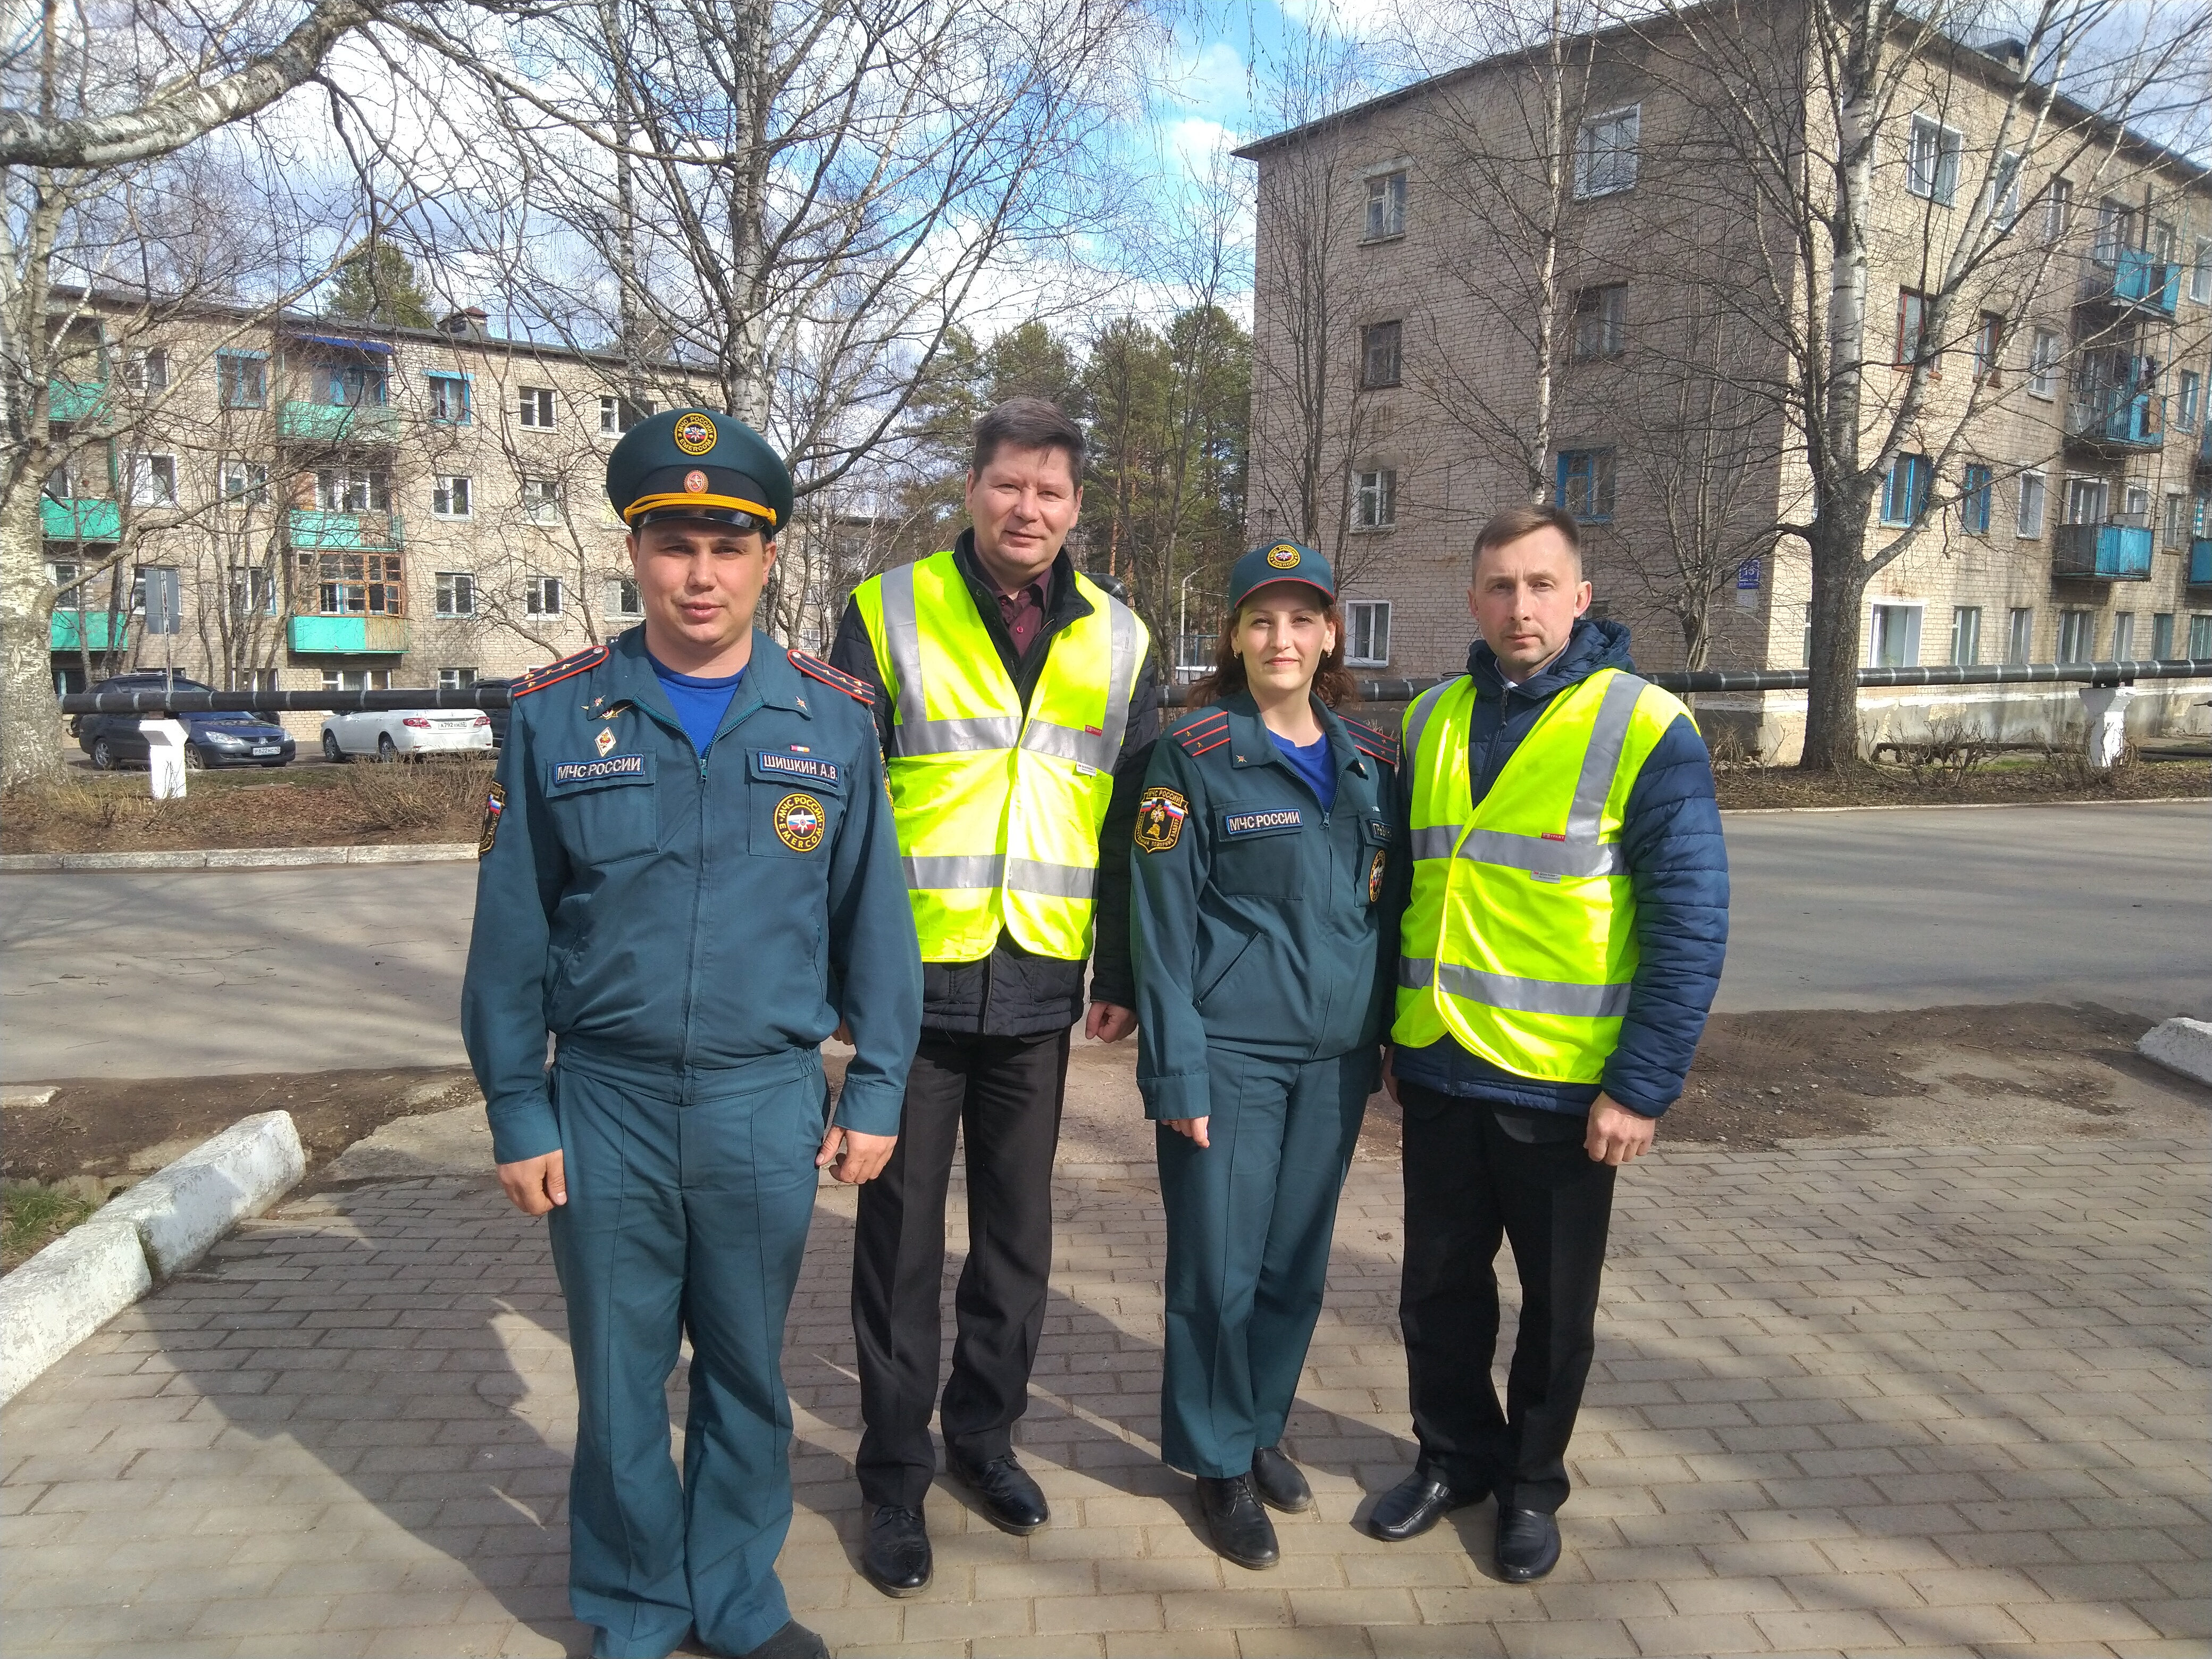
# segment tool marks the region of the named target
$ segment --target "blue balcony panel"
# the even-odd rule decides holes
[[[2137,450],[2160,447],[2165,439],[2165,399],[2148,393],[2124,389],[2075,398],[2066,405],[2066,430],[2069,437],[2095,446]]]
[[[40,503],[43,537],[51,541],[74,543],[112,543],[120,538],[119,504],[112,500],[76,498],[61,500],[44,496]]]
[[[50,650],[75,652],[80,648],[80,621],[82,624],[83,648],[97,652],[128,647],[129,618],[126,615],[112,618],[106,610],[88,610],[81,615],[76,610],[57,607],[51,617]],[[113,624],[111,639],[111,620]]]
[[[289,618],[288,640],[293,652],[313,654],[404,654],[409,647],[406,620],[392,617],[299,615]]]
[[[2056,577],[2107,580],[2148,580],[2151,574],[2154,547],[2153,532],[2149,528],[2106,524],[2061,526],[2056,532],[2053,547],[2053,573]]]
[[[2197,537],[2191,541],[2189,550],[2186,580],[2189,586],[2212,586],[2212,537]]]
[[[277,426],[279,438],[287,441],[316,443],[336,446],[349,444],[387,444],[397,441],[398,422],[396,411],[387,404],[341,405],[295,399],[279,405]]]
[[[2150,311],[2171,319],[2176,313],[2180,289],[2181,267],[2177,264],[2156,260],[2143,250],[2121,250],[2113,265],[2112,281],[2112,296],[2121,302]]]
[[[76,381],[56,376],[48,382],[49,401],[48,418],[52,421],[75,422],[92,416],[100,406],[109,388],[106,380]]]
[[[289,514],[289,530],[292,545],[298,550],[337,550],[366,551],[399,551],[404,547],[404,524],[401,517],[384,512],[352,513],[318,509],[295,509]]]

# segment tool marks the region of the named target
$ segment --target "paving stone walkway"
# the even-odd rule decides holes
[[[1705,1654],[1765,1652],[2212,1653],[2212,1486],[2207,1457],[2208,1146],[2112,1138],[2006,1150],[1821,1142],[1775,1152],[1668,1150],[1624,1178],[1561,1566],[1540,1586],[1508,1587],[1487,1566],[1493,1511],[1486,1503],[1407,1546],[1375,1543],[1352,1523],[1411,1459],[1395,1304],[1401,1218],[1395,1166],[1358,1164],[1346,1198],[1324,1313],[1287,1443],[1313,1477],[1319,1513],[1281,1522],[1282,1567],[1256,1575],[1220,1564],[1195,1534],[1187,1483],[1156,1462],[1162,1220],[1148,1167],[1063,1167],[1053,1302],[1022,1449],[1054,1504],[1054,1526],[1025,1541],[997,1534],[942,1486],[930,1499],[938,1580],[926,1597],[894,1603],[855,1576],[857,1394],[846,1300],[853,1196],[825,1188],[789,1337],[799,1512],[781,1566],[795,1610],[846,1655]],[[0,1634],[9,1655],[492,1655],[587,1651],[566,1609],[564,1496],[574,1407],[560,1306],[540,1229],[508,1212],[488,1183],[430,1180],[313,1199],[253,1224],[60,1364],[0,1415],[6,1560]]]

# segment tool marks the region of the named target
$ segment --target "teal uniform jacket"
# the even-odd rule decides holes
[[[1247,692],[1182,717],[1154,748],[1135,830],[1133,935],[1140,1038],[1137,1079],[1152,1119],[1209,1116],[1208,1048],[1223,1047],[1267,1060],[1306,1063],[1380,1043],[1392,1009],[1397,927],[1407,860],[1395,841],[1392,801],[1398,750],[1395,738],[1315,704],[1337,774],[1337,799],[1328,811],[1275,746]]]
[[[496,1161],[510,1163],[556,1151],[562,1140],[546,1080],[547,1033],[579,1063],[692,1088],[821,1044],[844,1020],[855,1042],[836,1116],[847,1129],[895,1134],[921,1012],[920,956],[866,686],[756,631],[750,664],[706,754],[696,751],[656,679],[640,628],[520,681],[483,834],[475,928],[463,991],[464,1040],[486,1097]]]

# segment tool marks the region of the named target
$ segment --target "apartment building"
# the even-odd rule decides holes
[[[125,666],[168,666],[221,689],[458,688],[518,672],[620,632],[640,617],[620,525],[603,494],[605,457],[623,432],[658,407],[720,399],[713,381],[682,367],[493,337],[474,309],[423,331],[198,306],[155,319],[95,301],[78,305],[63,325],[62,368],[50,388],[50,422],[70,449],[41,501],[49,574],[60,590],[52,624],[55,683],[69,690]]]
[[[1809,517],[1810,475],[1788,407],[1792,330],[1819,325],[1830,296],[1806,291],[1784,213],[1739,177],[1712,112],[1767,64],[1776,88],[1812,79],[1791,61],[1790,9],[1709,9],[1697,52],[1652,28],[1613,30],[1571,43],[1555,126],[1544,53],[1487,59],[1245,148],[1259,171],[1252,533],[1284,534],[1304,491],[1324,497],[1346,604],[1352,661],[1396,676],[1456,672],[1468,643],[1468,554],[1481,519],[1537,482],[1582,520],[1599,605],[1632,626],[1641,665],[1796,667],[1808,660],[1810,572],[1802,543],[1774,529]],[[1867,661],[1900,665],[2212,655],[2212,175],[2185,158],[2076,112],[2002,126],[2019,48],[1996,41],[1923,51],[1905,63],[1890,124],[1875,136],[1862,381],[1870,431],[1899,408],[1917,359],[1933,368],[1865,529],[1870,549],[1919,526],[1906,551],[1872,579],[1861,620]],[[2079,715],[2067,690],[1965,689],[1863,695],[1867,741],[1943,719],[2013,738],[2046,734]],[[1768,753],[1792,754],[1802,728],[1802,694],[1735,702]],[[1958,250],[1993,222],[2001,232],[1965,283],[1944,274]],[[2138,713],[2158,723],[2203,698],[2146,696]],[[1808,153],[1823,154],[1816,99],[1798,111]],[[1547,154],[1560,157],[1557,212],[1547,212]],[[1738,27],[1732,63],[1710,47],[1721,27]],[[1931,295],[1951,289],[1940,327]]]

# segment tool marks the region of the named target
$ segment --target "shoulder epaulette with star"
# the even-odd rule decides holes
[[[1356,720],[1339,715],[1354,747],[1385,765],[1395,768],[1400,763],[1401,743],[1396,736]]]
[[[1185,715],[1171,728],[1170,735],[1189,754],[1196,757],[1229,741],[1228,711],[1218,706]]]
[[[872,708],[877,700],[875,690],[866,681],[836,668],[826,661],[797,648],[787,651],[788,661],[800,672],[839,690],[866,707]]]
[[[510,699],[517,699],[586,672],[597,665],[609,655],[608,647],[601,644],[532,670],[514,680],[510,686]]]

